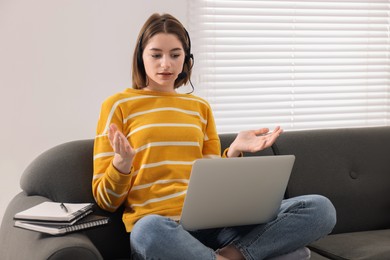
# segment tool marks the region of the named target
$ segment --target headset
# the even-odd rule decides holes
[[[191,70],[194,64],[194,57],[192,53],[191,52],[191,40],[188,31],[183,27],[184,30],[188,41],[188,49],[185,50],[185,57],[183,67],[187,64],[188,67],[189,65],[188,71],[192,71]],[[147,28],[146,28],[142,34],[141,35],[138,44],[137,57],[137,61],[139,68],[141,68],[145,75],[144,66],[142,55],[143,54],[142,45],[143,38]],[[181,80],[187,77],[187,72],[182,71],[182,72],[178,74],[176,81]],[[194,87],[192,83],[190,78],[189,77],[189,81],[192,88],[192,92],[186,93],[188,94],[192,93],[194,91]],[[166,19],[163,19],[162,22],[165,22]],[[192,60],[192,63],[190,63],[190,60]]]

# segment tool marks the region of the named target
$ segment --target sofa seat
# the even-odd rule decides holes
[[[330,235],[314,243],[310,247],[311,250],[316,252],[331,259],[350,260],[383,260],[390,259],[390,229],[384,229],[386,230],[381,230],[357,232],[346,233]]]

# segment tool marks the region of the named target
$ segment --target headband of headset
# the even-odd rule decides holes
[[[143,66],[143,60],[142,56],[143,52],[142,46],[143,40],[144,35],[147,29],[148,28],[146,28],[140,37],[138,45],[137,58],[138,64]],[[184,63],[190,62],[188,61],[191,59],[193,59],[193,55],[191,52],[191,42],[189,34],[187,30],[183,27],[184,30],[188,41],[188,49],[185,50],[185,59]],[[164,22],[167,20],[165,19],[161,20]]]

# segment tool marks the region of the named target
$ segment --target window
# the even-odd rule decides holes
[[[264,127],[274,128],[278,124],[286,130],[390,125],[390,68],[389,63],[390,39],[389,26],[390,0],[342,0],[338,1],[302,0],[297,1],[261,0],[190,0],[188,4],[188,28],[190,32],[195,63],[192,80],[197,94],[207,99],[212,106],[219,132],[236,132],[240,130]]]

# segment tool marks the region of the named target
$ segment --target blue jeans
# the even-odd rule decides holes
[[[135,225],[130,235],[130,241],[132,253],[132,259],[167,259],[171,260],[178,259],[182,260],[193,259],[212,260],[216,259],[215,250],[231,244],[235,245],[239,249],[246,259],[264,259],[288,253],[305,246],[325,236],[331,232],[336,222],[336,214],[334,206],[327,198],[319,195],[305,195],[284,200],[276,219],[266,224],[232,227],[209,229],[193,231],[187,231],[178,223],[168,218],[157,215],[148,215],[139,220]]]

